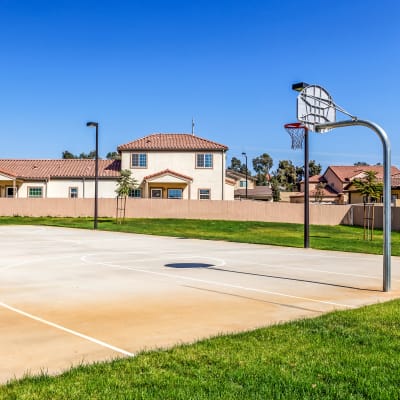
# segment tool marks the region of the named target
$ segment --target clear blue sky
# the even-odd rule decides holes
[[[246,151],[250,160],[266,151],[272,156],[275,170],[280,159],[290,159],[297,165],[302,164],[302,152],[290,150],[290,140],[283,128],[283,123],[296,121],[296,93],[291,90],[292,83],[303,81],[325,87],[337,103],[354,115],[381,124],[391,139],[393,165],[400,165],[400,2],[396,0],[302,0],[220,0],[119,1],[101,0],[0,0],[0,131],[1,143],[0,158],[59,158],[65,149],[74,153],[87,152],[94,148],[94,130],[85,126],[90,119],[100,123],[100,155],[104,156],[119,145],[154,132],[190,133],[193,116],[197,135],[225,144],[229,147],[228,161]],[[345,165],[360,161],[374,164],[382,161],[382,148],[378,137],[370,129],[358,128],[337,129],[324,135],[310,134],[310,157],[326,167],[331,164]]]

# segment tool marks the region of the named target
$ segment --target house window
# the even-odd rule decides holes
[[[196,167],[199,168],[213,168],[213,157],[211,153],[202,153],[196,155]]]
[[[132,168],[147,168],[147,154],[145,153],[132,153],[131,158],[131,162]]]
[[[70,187],[69,190],[69,198],[78,198],[78,188],[76,187]]]
[[[209,200],[210,198],[210,189],[199,189],[199,199],[202,200]]]
[[[141,193],[141,189],[131,189],[129,193],[129,197],[134,198],[140,198],[142,197]]]
[[[155,189],[153,189],[155,188],[151,189],[151,198],[158,198],[156,199],[162,198],[162,189],[157,189],[159,188]]]
[[[13,190],[16,188],[12,187],[7,187],[6,190],[6,197],[9,198],[14,198],[15,196],[16,191]]]
[[[245,181],[241,180],[240,183],[240,187],[246,188],[247,184],[247,181],[243,180]]]
[[[28,190],[28,197],[31,198],[42,198],[43,196],[43,188],[41,187],[29,187]]]
[[[168,198],[171,199],[182,199],[183,194],[183,190],[181,189],[168,189]]]

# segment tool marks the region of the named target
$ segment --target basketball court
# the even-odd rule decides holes
[[[26,372],[36,374],[42,371],[54,374],[79,364],[135,355],[139,350],[163,348],[224,333],[241,331],[303,317],[314,317],[333,310],[343,310],[400,297],[400,258],[392,257],[392,291],[382,292],[382,256],[213,241],[208,241],[95,231],[31,226],[1,226],[2,256],[0,262],[0,327],[1,353],[0,382],[22,377]]]

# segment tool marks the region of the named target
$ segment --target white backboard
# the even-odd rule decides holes
[[[334,103],[328,92],[320,86],[316,85],[311,85],[304,88],[299,94],[297,100],[297,119],[305,125],[310,130],[315,132],[315,125],[336,121],[336,111]],[[319,132],[326,132],[331,129],[326,129]]]

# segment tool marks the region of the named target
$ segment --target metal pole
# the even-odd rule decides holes
[[[247,200],[248,197],[248,164],[247,159],[248,161],[247,154],[248,153],[242,152],[242,155],[245,156],[246,175],[246,181],[245,196]]]
[[[336,128],[352,126],[364,126],[374,131],[379,137],[382,143],[383,147],[384,178],[383,205],[384,209],[383,228],[384,241],[383,250],[383,291],[386,292],[390,291],[391,287],[391,147],[389,139],[385,131],[378,125],[369,121],[354,119],[356,120],[348,120],[344,121],[321,124],[315,126],[316,132],[328,128]]]
[[[246,195],[246,200],[248,197],[248,167],[247,158],[247,154],[246,154],[245,158],[246,162],[245,160],[246,164],[246,189],[245,193]]]
[[[305,185],[304,190],[304,248],[309,248],[309,148],[308,131],[307,127],[304,127],[305,136],[304,140],[305,144],[304,149],[304,181]]]
[[[96,122],[87,122],[86,126],[89,127],[95,127],[96,129],[96,135],[95,142],[96,140],[95,159],[95,188],[94,215],[94,228],[96,231],[98,224],[98,123]]]
[[[96,136],[95,165],[95,195],[94,216],[94,229],[97,229],[98,225],[98,160],[98,124],[96,124]]]

